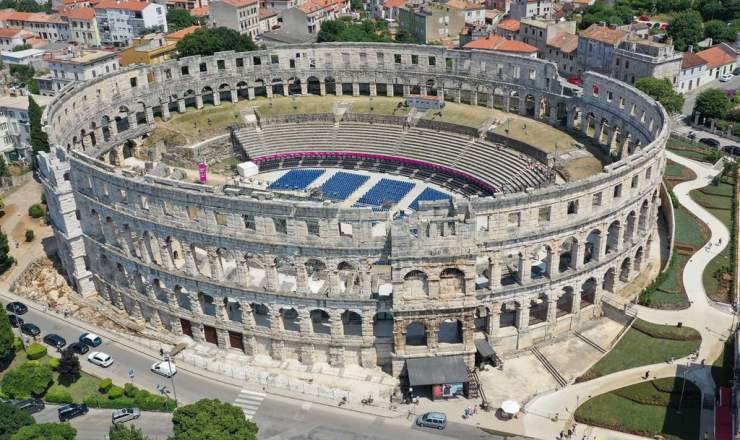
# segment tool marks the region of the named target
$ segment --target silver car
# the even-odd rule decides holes
[[[112,413],[112,423],[116,424],[118,423],[122,423],[139,418],[141,414],[139,408],[132,407],[134,408],[124,408],[116,410]]]
[[[436,412],[429,412],[421,415],[417,418],[416,423],[419,426],[433,428],[441,430],[445,428],[447,423],[446,413]]]

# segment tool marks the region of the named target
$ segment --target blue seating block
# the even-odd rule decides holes
[[[358,201],[359,204],[381,206],[386,202],[391,202],[396,203],[402,199],[408,192],[412,190],[415,184],[411,182],[407,182],[384,178],[382,178],[378,183],[361,197]]]
[[[369,176],[360,174],[349,173],[340,171],[327,180],[321,187],[321,190],[324,196],[332,200],[341,201],[346,199],[369,179]]]
[[[450,195],[432,188],[426,187],[422,193],[409,205],[409,209],[418,210],[419,202],[424,201],[430,201],[450,199],[451,197]]]
[[[269,186],[269,189],[277,189],[302,190],[306,188],[315,180],[326,171],[322,169],[293,169],[283,175]]]

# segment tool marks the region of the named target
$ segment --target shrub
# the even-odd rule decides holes
[[[48,361],[49,366],[55,371],[58,370],[60,363],[60,359],[56,358],[50,358]]]
[[[14,347],[17,352],[23,348],[23,343],[21,338],[17,336],[15,336],[14,341]]]
[[[57,385],[53,385],[47,392],[45,396],[45,400],[50,403],[57,403],[61,404],[72,403],[73,399],[71,395],[68,390],[63,387]]]
[[[44,345],[37,343],[33,343],[26,348],[26,352],[28,359],[33,360],[37,360],[47,355],[47,349]]]
[[[98,390],[102,393],[108,393],[112,386],[112,379],[108,378],[104,378],[106,379],[101,380],[98,385]]]
[[[130,383],[126,383],[124,386],[124,393],[126,397],[135,398],[137,394],[140,390],[134,386],[134,385]]]
[[[53,378],[53,374],[51,368],[48,364],[35,361],[27,361],[19,367],[8,372],[2,379],[2,386],[3,392],[11,398],[22,399],[43,395],[47,389],[52,384]]]
[[[30,230],[26,230],[25,234],[25,238],[26,242],[31,242],[34,240],[35,236],[35,235],[34,231],[29,229]]]
[[[39,204],[34,204],[30,206],[28,211],[28,215],[33,218],[40,218],[44,215],[44,211],[43,207]]]
[[[108,398],[111,399],[117,399],[122,397],[124,392],[123,388],[113,385],[110,389],[108,393]]]

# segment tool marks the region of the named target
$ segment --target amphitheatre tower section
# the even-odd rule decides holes
[[[410,45],[348,43],[288,46],[245,53],[228,52],[124,69],[64,89],[44,111],[44,122],[53,150],[39,155],[39,166],[62,264],[72,285],[82,294],[96,294],[147,325],[221,347],[313,364],[381,366],[398,376],[409,358],[454,356],[472,368],[478,339],[484,339],[500,353],[515,351],[578,328],[589,319],[602,315],[602,293],[620,289],[643,271],[655,240],[669,119],[661,106],[633,87],[599,74],[584,73],[582,90],[567,85],[552,62],[503,54]],[[186,114],[243,102],[254,107],[236,114],[219,159],[230,156],[253,161],[270,182],[231,175],[216,183],[194,183],[193,177],[162,162],[172,151],[146,144],[161,122]],[[384,97],[437,96],[453,107],[503,113],[472,126],[413,114],[380,114],[371,110]],[[369,97],[370,110],[320,111],[289,115],[269,114],[269,109],[313,95],[350,100]],[[537,130],[579,141],[533,144],[526,135]],[[598,161],[598,167],[583,174],[580,160]],[[395,208],[385,202],[396,191]]]

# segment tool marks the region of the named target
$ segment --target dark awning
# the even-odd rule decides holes
[[[481,357],[486,358],[491,358],[495,357],[495,352],[491,345],[484,339],[475,339],[474,342],[477,351]]]
[[[407,359],[406,362],[410,386],[431,385],[468,382],[468,370],[461,356],[449,356],[445,357],[427,357],[423,358]]]

